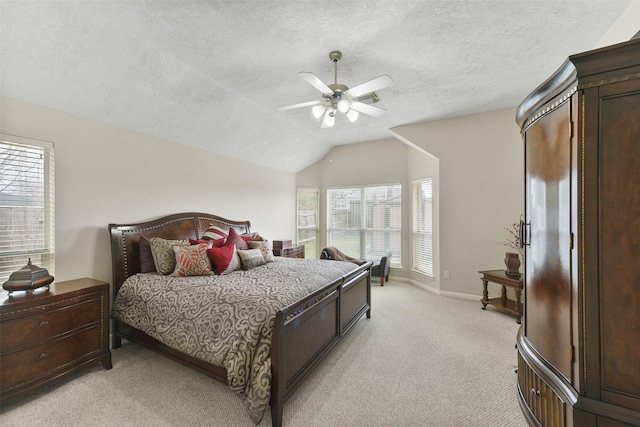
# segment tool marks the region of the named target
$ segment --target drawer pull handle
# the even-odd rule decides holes
[[[49,356],[48,355],[47,353],[46,353],[41,353],[39,357],[41,358],[39,359],[43,359]]]
[[[540,391],[536,390],[533,387],[530,392],[531,392],[531,393],[534,397],[539,396],[540,396]]]
[[[45,320],[44,320],[40,322],[39,326],[42,326],[40,327],[47,325],[49,322]]]

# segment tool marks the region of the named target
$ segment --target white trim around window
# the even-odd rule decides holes
[[[4,283],[11,273],[25,266],[31,258],[32,264],[48,269],[50,275],[55,275],[55,224],[54,145],[50,142],[34,140],[10,135],[0,134],[0,283]]]

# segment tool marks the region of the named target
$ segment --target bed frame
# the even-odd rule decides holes
[[[272,378],[270,407],[273,427],[278,427],[282,425],[284,403],[301,382],[344,335],[365,313],[368,319],[371,315],[370,261],[301,300],[277,312],[272,338],[271,359]],[[123,225],[109,224],[113,269],[113,298],[127,277],[140,272],[139,244],[141,237],[159,237],[170,239],[200,238],[211,224],[224,228],[235,228],[240,234],[250,232],[250,222],[228,220],[214,215],[202,213],[180,213],[141,223]],[[114,349],[120,348],[122,338],[140,344],[226,384],[227,374],[225,369],[184,354],[163,344],[139,330],[113,318],[112,345]]]

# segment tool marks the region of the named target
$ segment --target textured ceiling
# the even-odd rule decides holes
[[[320,159],[335,145],[391,138],[391,127],[515,106],[562,63],[568,55],[591,49],[631,2],[627,1],[449,1],[388,0],[314,1],[163,1],[0,2],[1,86],[3,95],[294,173]],[[334,49],[344,52],[338,67],[338,82],[352,87],[383,74],[391,75],[396,85],[379,91],[381,102],[376,105],[388,111],[381,119],[361,115],[356,124],[339,115],[333,128],[322,129],[308,108],[277,112],[279,106],[320,99],[320,93],[296,75],[300,71],[311,71],[328,84],[333,82],[333,66],[327,54]]]

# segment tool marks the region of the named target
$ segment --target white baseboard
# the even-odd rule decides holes
[[[407,278],[402,278],[394,277],[393,280],[395,281],[406,282],[423,289],[433,293],[437,295],[446,296],[470,300],[480,300],[482,297],[479,295],[466,294],[462,293],[443,291],[414,280]]]

